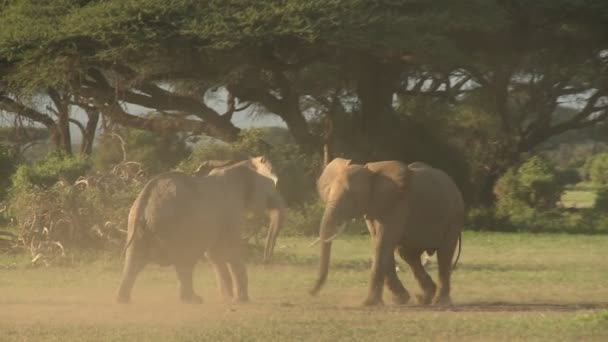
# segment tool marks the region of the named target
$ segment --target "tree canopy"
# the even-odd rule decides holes
[[[233,113],[253,108],[282,118],[297,143],[308,153],[320,152],[323,144],[331,146],[331,153],[366,159],[425,160],[449,170],[456,167],[455,155],[471,169],[462,176],[485,184],[480,191],[487,195],[499,175],[538,145],[563,132],[603,123],[608,115],[608,3],[598,0],[578,1],[466,0],[459,1],[271,0],[179,0],[168,2],[160,0],[57,0],[53,1],[7,0],[0,7],[0,110],[29,118],[48,127],[57,144],[68,148],[71,106],[85,109],[89,120],[78,127],[92,139],[100,116],[114,123],[164,134],[181,131],[208,135],[232,142],[240,131],[231,121]],[[555,116],[556,109],[569,103],[576,110],[568,117]],[[31,104],[35,96],[51,99],[46,109]],[[144,116],[128,111],[135,106],[147,108],[156,115]],[[209,102],[218,97],[225,103],[225,112],[216,111]]]

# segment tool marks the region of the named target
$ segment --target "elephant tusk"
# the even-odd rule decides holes
[[[324,240],[326,243],[330,242],[336,238],[341,234],[343,233],[343,232],[346,228],[346,224],[342,224],[339,230],[339,231],[330,237]],[[309,244],[309,247],[312,247],[318,244],[321,240],[320,236],[313,241],[313,242]]]
[[[333,235],[330,237],[324,240],[325,243],[331,242],[333,240],[343,233],[343,232],[346,228],[346,224],[342,224],[338,232]]]
[[[309,244],[309,247],[312,247],[316,245],[321,241],[320,237],[319,237],[317,238],[313,241],[313,242]]]

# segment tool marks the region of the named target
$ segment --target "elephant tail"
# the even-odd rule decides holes
[[[132,233],[130,234],[129,235],[126,243],[122,251],[121,256],[125,256],[128,248],[129,248],[129,246],[133,244],[133,242],[135,239],[136,234],[138,234],[138,231],[144,229],[144,228],[140,226],[145,225],[145,221],[140,219],[138,216],[135,220]]]
[[[128,221],[128,236],[127,241],[121,255],[124,256],[126,253],[130,245],[132,245],[137,235],[142,235],[145,229],[146,223],[143,217],[144,209],[148,201],[155,184],[155,178],[146,184],[134,203],[133,204],[130,211]]]
[[[462,247],[462,232],[460,232],[458,238],[458,252],[455,260],[452,266],[452,271],[456,269],[460,256]]]

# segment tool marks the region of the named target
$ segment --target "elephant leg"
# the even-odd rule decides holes
[[[386,287],[391,291],[392,295],[392,300],[394,304],[401,305],[405,304],[409,301],[410,297],[409,293],[404,287],[402,283],[399,279],[396,272],[396,267],[394,257],[392,257],[388,260],[387,271],[385,281]]]
[[[373,220],[367,219],[365,221],[372,240],[375,240],[376,234],[376,225]]]
[[[248,279],[247,272],[245,264],[240,257],[229,261],[230,272],[234,281],[233,282],[234,290],[233,288],[234,297],[233,301],[237,303],[247,302],[249,300],[248,293]]]
[[[439,281],[437,291],[433,300],[434,305],[451,305],[450,290],[450,285],[452,269],[452,260],[455,249],[456,244],[455,243],[448,247],[440,248],[437,252],[438,271]]]
[[[227,262],[223,260],[212,260],[211,262],[215,272],[216,276],[216,280],[221,294],[223,298],[227,299],[233,297],[233,287],[231,275],[228,266]]]
[[[421,262],[421,255],[423,251],[420,250],[416,251],[407,251],[400,248],[400,254],[404,260],[410,267],[423,292],[423,295],[417,295],[417,297],[419,304],[427,305],[430,304],[435,294],[437,286],[436,285],[431,278],[424,268]]]
[[[176,271],[179,281],[179,287],[180,299],[184,302],[189,303],[198,304],[202,303],[202,299],[200,296],[196,295],[193,289],[193,273],[195,262],[191,261],[182,261],[175,264]]]
[[[142,249],[132,245],[127,250],[122,276],[116,298],[116,301],[120,303],[129,303],[132,289],[137,276],[144,267],[146,263],[146,257]]]
[[[363,304],[365,306],[369,306],[382,304],[382,293],[384,282],[387,272],[388,267],[392,266],[394,272],[394,258],[393,254],[394,248],[394,243],[384,227],[378,226],[376,230],[375,247],[374,258],[372,266],[370,282],[368,295]],[[393,261],[392,265],[390,262],[391,258]]]

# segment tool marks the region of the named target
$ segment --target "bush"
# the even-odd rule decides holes
[[[480,207],[475,207],[468,210],[466,217],[466,222],[465,224],[468,229],[480,231],[486,231],[505,230],[509,223],[503,218],[497,216],[495,208],[486,206],[482,206]]]
[[[0,145],[0,201],[2,201],[6,195],[7,191],[11,184],[11,178],[17,168],[19,160],[16,154],[10,149],[4,145]]]
[[[72,156],[66,155],[60,152],[53,152],[44,159],[37,162],[32,166],[25,165],[21,165],[17,170],[12,178],[13,188],[20,189],[35,186],[45,188],[50,187],[60,181],[64,181],[68,183],[72,183],[81,176],[85,174],[91,167],[90,161],[84,157],[78,156]]]
[[[521,215],[523,217],[531,214],[530,210],[544,210],[554,208],[563,191],[564,186],[557,172],[553,166],[541,157],[532,157],[518,168],[508,170],[497,182],[494,189],[494,192],[497,198],[497,209],[499,214],[505,216]]]
[[[155,174],[169,170],[173,168],[191,153],[184,140],[177,134],[173,134],[162,136],[151,132],[133,129],[121,129],[113,132],[105,133],[99,136],[99,143],[93,154],[93,164],[96,170],[108,171],[117,164],[128,160],[142,164],[145,170],[151,174]]]
[[[494,230],[540,232],[565,232],[588,233],[601,233],[608,232],[607,220],[596,210],[587,209],[577,210],[569,210],[557,209],[555,205],[564,188],[565,182],[570,177],[563,177],[553,166],[543,159],[538,157],[533,157],[516,169],[511,169],[500,178],[495,187],[494,191],[497,197],[496,209],[493,214],[490,209],[473,209],[469,212],[468,221],[472,229],[484,230],[486,226],[495,226]],[[608,205],[600,200],[598,205]]]
[[[583,167],[582,173],[583,173],[585,179],[592,182],[595,186],[608,186],[608,153],[600,153],[592,156],[587,159]]]
[[[319,229],[325,206],[321,201],[313,201],[294,208],[290,208],[287,210],[287,214],[285,222],[285,233],[288,235],[318,235]]]
[[[57,177],[60,181],[50,184],[51,177],[44,177],[45,181],[41,184],[27,182],[29,178],[19,175],[19,180],[11,190],[8,211],[18,231],[20,246],[24,249],[29,250],[34,260],[47,263],[65,254],[66,250],[73,248],[99,248],[111,246],[117,247],[123,244],[129,208],[146,181],[146,177],[138,163],[124,163],[116,166],[110,171],[102,173],[98,172],[79,177],[75,182],[68,182],[67,178]],[[29,175],[34,172],[23,166],[22,175]]]
[[[607,213],[608,211],[608,187],[602,187],[597,190],[596,191],[596,196],[594,206],[594,210],[601,212]]]
[[[506,217],[495,212],[490,208],[475,208],[470,210],[467,216],[467,229],[481,231],[531,232],[536,233],[566,233],[589,234],[604,234],[608,233],[608,217],[604,213],[589,209],[571,210],[555,209],[540,211],[542,210],[534,210],[527,207],[524,210],[511,216]]]

